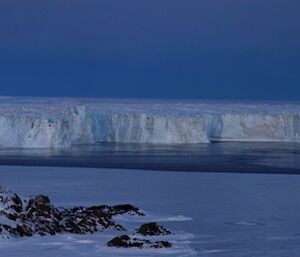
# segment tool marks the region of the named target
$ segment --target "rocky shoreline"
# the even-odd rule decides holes
[[[138,208],[130,204],[117,205],[113,206],[103,205],[98,205],[87,207],[82,206],[69,208],[55,207],[51,202],[48,196],[44,195],[38,195],[24,200],[20,196],[3,186],[0,186],[0,237],[7,239],[14,237],[51,236],[62,233],[83,234],[89,234],[103,231],[108,229],[112,229],[126,232],[126,228],[116,222],[113,218],[117,215],[145,216],[145,214]],[[172,234],[170,231],[154,222],[141,225],[137,230],[135,234],[130,236],[125,234],[114,238],[107,243],[108,247],[127,248],[131,247],[138,248],[165,248],[173,246],[169,241],[151,241],[142,237],[161,236]]]

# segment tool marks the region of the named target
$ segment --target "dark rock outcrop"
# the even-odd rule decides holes
[[[23,227],[27,227],[27,231],[31,228],[31,234],[46,235],[54,235],[64,230],[61,224],[63,217],[59,210],[52,205],[48,197],[43,195],[39,195],[30,199],[25,205],[25,211],[20,215]]]
[[[171,232],[162,226],[157,224],[158,223],[152,222],[151,223],[147,223],[140,226],[141,227],[137,230],[137,234],[138,233],[144,236],[154,236],[163,235],[167,235],[171,234]]]
[[[146,239],[132,238],[127,235],[123,235],[114,238],[107,243],[108,247],[124,248],[168,248],[172,246],[172,244],[170,242],[166,241],[151,241]]]
[[[62,232],[66,232],[76,234],[82,234],[93,233],[107,229],[126,230],[122,225],[115,223],[114,216],[119,215],[127,214],[131,215],[144,216],[144,213],[134,206],[129,204],[110,206],[102,205],[87,207],[58,208],[53,205],[48,197],[44,195],[40,195],[23,200],[15,193],[0,185],[0,236],[3,238],[8,238],[12,236],[19,237],[29,237],[35,235],[45,236],[48,235],[54,235]],[[167,241],[151,241],[147,239],[142,239],[124,235],[114,238],[106,244],[107,246],[121,248],[167,248],[173,246]],[[136,232],[144,236],[150,236],[167,235],[172,232],[153,222],[144,224]]]
[[[38,235],[54,235],[58,233],[65,232],[80,234],[92,233],[109,229],[126,230],[121,225],[116,223],[113,218],[116,215],[121,215],[127,213],[131,215],[144,215],[138,208],[130,204],[111,206],[103,205],[87,207],[62,208],[58,208],[53,205],[48,197],[44,195],[39,195],[22,201],[18,195],[2,186],[0,186],[0,236],[7,238],[11,236],[15,236],[20,237]]]

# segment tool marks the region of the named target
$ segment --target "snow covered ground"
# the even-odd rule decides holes
[[[147,143],[177,143],[181,144],[194,143],[207,143],[213,141],[279,141],[300,142],[300,104],[270,103],[248,103],[204,102],[198,101],[136,100],[104,99],[30,98],[0,97],[0,146],[13,147],[68,147],[74,144],[86,144],[100,142]]]
[[[119,233],[114,231],[84,236],[63,235],[50,237],[38,237],[22,239],[0,240],[0,257],[35,257],[39,256],[51,257],[72,256],[107,257],[128,256],[132,257],[143,256],[160,256],[249,257],[298,257],[300,250],[300,176],[284,175],[228,174],[173,172],[119,170],[75,168],[35,167],[26,167],[0,166],[0,182],[23,196],[34,195],[41,193],[48,195],[56,206],[77,206],[81,205],[131,203],[136,205],[147,212],[146,219],[158,221],[175,233],[168,238],[174,245],[173,249],[150,249],[140,250],[136,249],[126,250],[109,248],[104,245],[114,235]],[[133,229],[146,220],[144,216],[137,221],[126,217],[120,217],[120,222]]]

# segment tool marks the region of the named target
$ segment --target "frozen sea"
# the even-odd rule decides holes
[[[23,256],[30,257],[43,256],[47,257],[76,256],[114,256],[162,256],[245,257],[298,257],[300,252],[300,175],[215,173],[197,172],[182,172],[117,169],[13,166],[0,166],[1,182],[23,196],[34,195],[41,193],[48,195],[55,205],[60,206],[89,205],[100,203],[110,204],[125,203],[132,203],[140,207],[146,212],[147,216],[139,220],[121,217],[119,221],[132,229],[137,227],[142,222],[155,220],[171,229],[174,234],[167,238],[174,244],[173,248],[165,250],[113,249],[106,247],[105,243],[119,232],[111,231],[92,235],[76,236],[68,234],[50,237],[37,237],[21,239],[0,240],[0,257],[16,257]]]
[[[68,256],[81,257],[139,257],[143,256],[154,257],[166,256],[179,257],[197,256],[212,257],[300,257],[300,103],[233,103],[179,102],[94,99],[32,99],[0,97],[0,184],[6,186],[24,197],[40,194],[48,195],[57,207],[102,204],[134,204],[146,212],[146,217],[135,219],[128,217],[119,217],[119,222],[129,228],[129,235],[141,224],[150,221],[157,221],[171,230],[173,234],[166,237],[174,246],[169,249],[113,249],[106,246],[107,242],[119,233],[113,230],[91,235],[77,235],[63,234],[58,236],[0,240],[0,257],[63,257]]]

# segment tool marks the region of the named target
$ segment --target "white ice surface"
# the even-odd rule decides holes
[[[83,144],[99,142],[162,143],[207,143],[214,140],[221,141],[283,141],[300,142],[300,104],[252,103],[203,102],[199,101],[135,100],[102,99],[32,98],[1,97],[0,102],[0,146],[11,147],[67,147],[73,144]]]
[[[140,257],[144,256],[159,257],[163,256],[182,257],[186,256],[213,257],[298,257],[300,250],[300,176],[282,175],[228,174],[138,171],[74,168],[34,167],[10,167],[0,166],[1,183],[23,196],[34,195],[41,193],[48,195],[55,205],[62,206],[89,205],[100,203],[107,204],[130,203],[137,205],[147,212],[147,219],[133,220],[129,217],[120,216],[119,222],[132,230],[142,223],[148,220],[158,221],[174,232],[168,239],[174,243],[174,248],[162,250],[141,250],[135,249],[127,250],[107,248],[104,244],[118,232],[113,231],[85,236],[76,236],[67,234],[50,237],[38,237],[23,239],[0,240],[0,257],[64,257],[68,256],[81,257],[85,256],[92,257]]]

